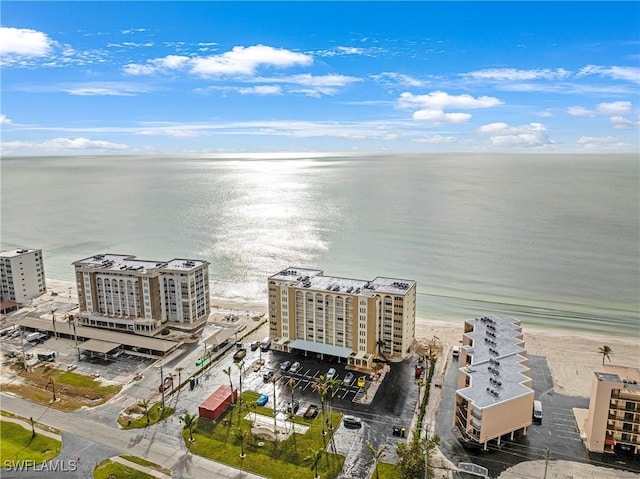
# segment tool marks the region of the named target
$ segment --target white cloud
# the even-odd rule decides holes
[[[129,149],[127,145],[98,140],[92,140],[85,138],[75,138],[73,139],[60,137],[44,141],[41,146],[50,149],[69,149],[73,150],[84,149],[96,149],[119,150]]]
[[[626,149],[631,145],[619,138],[610,136],[604,137],[592,137],[584,136],[579,139],[577,143],[582,146],[585,150],[619,150]]]
[[[128,145],[99,140],[92,140],[85,138],[70,138],[58,137],[38,143],[34,142],[16,141],[3,142],[1,146],[3,154],[12,154],[16,152],[32,151],[54,153],[62,153],[86,150],[119,151],[129,149]]]
[[[0,54],[5,55],[14,55],[32,57],[39,57],[48,55],[54,43],[45,33],[36,30],[7,27],[0,27]]]
[[[639,127],[640,122],[636,121],[632,121],[621,116],[613,116],[609,118],[614,128],[617,129],[634,129]]]
[[[621,115],[629,113],[631,110],[631,102],[627,101],[620,101],[616,102],[607,103],[605,102],[598,104],[596,108],[598,113],[605,115],[611,116],[616,115]]]
[[[452,143],[458,140],[454,137],[437,135],[425,137],[420,138],[416,138],[411,141],[418,143],[437,144]]]
[[[5,114],[0,114],[0,124],[8,125],[12,124],[12,120],[8,118],[7,118]]]
[[[502,101],[493,97],[484,96],[476,98],[468,94],[456,95],[451,95],[442,91],[435,91],[425,95],[414,95],[408,92],[401,93],[396,106],[402,109],[417,109],[413,114],[414,120],[426,120],[434,122],[437,124],[444,123],[463,123],[471,118],[470,114],[461,112],[447,113],[443,111],[446,108],[451,108],[472,109],[493,107],[502,104]]]
[[[547,118],[554,117],[554,113],[549,109],[547,109],[545,110],[540,112],[534,113],[536,116],[543,118]]]
[[[262,45],[255,45],[250,47],[236,46],[232,50],[221,54],[202,57],[190,57],[178,55],[173,55],[149,60],[144,64],[133,63],[126,65],[123,69],[125,73],[133,75],[149,75],[160,72],[190,68],[190,73],[205,77],[253,75],[259,67],[273,67],[284,68],[300,65],[304,66],[312,64],[313,60],[311,56],[283,49]]]
[[[432,109],[428,110],[422,109],[424,110],[419,110],[413,113],[413,119],[418,120],[426,120],[431,121],[437,124],[444,123],[450,123],[454,124],[466,122],[471,118],[472,114],[462,113],[445,113],[440,109]]]
[[[269,95],[278,95],[282,94],[282,88],[277,85],[259,85],[251,87],[243,88],[238,88],[238,92],[242,94]]]
[[[494,107],[502,104],[502,101],[494,97],[484,96],[476,98],[468,94],[454,95],[450,95],[443,91],[435,91],[425,95],[414,95],[408,92],[402,93],[398,101],[398,108],[410,109],[415,107],[429,109],[462,108],[470,109]]]
[[[261,45],[247,47],[237,46],[231,50],[220,55],[193,58],[191,62],[192,68],[191,72],[203,76],[234,75],[253,75],[259,66],[268,66],[284,68],[299,65],[310,65],[313,61],[311,56],[284,49]]]
[[[567,78],[572,73],[562,68],[558,68],[554,70],[550,69],[542,69],[520,70],[512,68],[495,68],[491,69],[487,69],[466,73],[462,75],[463,77],[482,80],[505,80],[514,81],[527,80],[544,79],[548,80],[557,79]]]
[[[573,116],[588,117],[594,117],[596,113],[593,111],[581,106],[572,106],[567,108],[567,113]]]
[[[547,135],[546,128],[542,123],[532,123],[516,126],[511,126],[502,122],[497,122],[481,126],[478,130],[479,133],[489,136],[489,141],[492,146],[509,148],[512,147],[536,147],[545,145],[550,143]]]
[[[415,87],[424,86],[425,83],[408,75],[403,74],[395,72],[383,72],[376,75],[372,75],[372,78],[377,81],[387,84],[392,84],[396,85],[405,86]]]
[[[26,92],[35,93],[62,92],[72,95],[79,96],[134,96],[140,93],[149,93],[153,89],[146,85],[136,83],[120,82],[86,82],[82,83],[73,83],[38,85],[28,85],[17,88],[17,90]]]
[[[584,67],[578,72],[578,76],[596,75],[605,76],[615,79],[636,82],[640,82],[640,68],[636,67],[620,66],[611,66],[607,67],[594,65],[589,65]]]

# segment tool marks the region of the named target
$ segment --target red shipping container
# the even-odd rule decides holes
[[[233,389],[233,398],[232,395],[232,391],[230,386],[221,385],[206,399],[199,405],[199,416],[207,419],[215,420],[222,415],[237,397],[237,389]]]

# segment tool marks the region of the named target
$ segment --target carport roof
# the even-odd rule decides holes
[[[314,342],[300,339],[296,339],[289,344],[290,349],[296,349],[329,355],[338,357],[347,358],[351,355],[352,351],[350,348],[343,347],[327,344]]]
[[[110,352],[120,346],[120,344],[111,342],[94,339],[91,339],[79,345],[79,348],[84,350],[106,354]]]
[[[233,330],[224,328],[221,328],[212,334],[212,335],[205,339],[204,343],[211,345],[219,345],[232,337],[237,334],[237,330]]]

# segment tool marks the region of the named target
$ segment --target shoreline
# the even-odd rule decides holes
[[[545,356],[553,377],[554,387],[558,393],[570,396],[588,397],[591,386],[593,372],[602,366],[602,357],[598,352],[598,348],[606,344],[612,348],[611,362],[616,365],[636,367],[640,364],[640,349],[637,338],[627,336],[623,337],[598,333],[580,332],[556,329],[534,328],[523,324],[522,328],[527,355]],[[442,344],[444,359],[448,359],[452,347],[461,343],[463,335],[464,323],[468,318],[462,318],[457,322],[432,319],[416,315],[416,342],[438,341]],[[266,303],[228,300],[224,298],[210,297],[212,313],[226,310],[248,312],[253,315],[267,312]],[[56,291],[61,299],[68,299],[69,287],[72,291],[71,300],[75,292],[75,283],[68,281],[47,278],[47,292],[44,296]]]

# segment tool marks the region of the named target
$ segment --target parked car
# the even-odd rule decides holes
[[[256,402],[258,406],[264,406],[268,401],[268,396],[264,394],[262,394],[257,400]]]
[[[289,370],[289,372],[293,373],[297,372],[300,368],[301,366],[300,362],[295,361],[291,366]]]
[[[234,355],[233,356],[234,361],[238,361],[242,360],[245,357],[247,353],[246,349],[238,349]]]
[[[289,402],[287,404],[287,412],[296,414],[299,408],[299,401],[295,400],[294,399],[293,403]]]
[[[266,382],[270,381],[274,375],[273,371],[269,371],[263,374],[263,381]]]
[[[330,368],[327,373],[326,375],[326,379],[328,380],[332,380],[336,376],[336,372],[335,368]]]
[[[460,347],[458,346],[453,346],[452,351],[452,355],[454,358],[458,358],[460,353]]]
[[[318,414],[318,408],[316,405],[312,404],[310,405],[309,405],[303,416],[306,419],[311,419],[315,418]]]
[[[260,342],[258,341],[253,341],[250,346],[250,350],[253,351],[257,350],[260,346]]]
[[[291,365],[291,361],[284,361],[280,366],[280,371],[284,372],[288,371]]]
[[[343,378],[342,384],[345,386],[350,386],[353,381],[354,377],[354,374],[351,372],[347,372],[344,379]]]
[[[350,415],[347,415],[343,416],[343,423],[345,427],[350,428],[357,428],[361,427],[361,419],[358,417]]]
[[[362,376],[358,378],[357,385],[360,389],[361,388],[365,387],[366,381],[366,377],[364,376]]]

